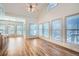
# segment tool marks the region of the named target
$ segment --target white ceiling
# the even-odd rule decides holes
[[[39,4],[41,3],[37,4],[37,10],[34,11],[36,12],[31,13],[27,12],[26,8],[26,4],[24,3],[2,3],[2,7],[3,6],[5,10],[5,14],[12,16],[27,17],[29,17],[27,16],[35,18],[39,17],[39,15],[43,13],[43,11],[44,13],[48,5],[47,3],[43,3]]]

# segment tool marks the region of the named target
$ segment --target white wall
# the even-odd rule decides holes
[[[54,8],[51,10],[50,10],[44,14],[39,16],[39,23],[41,23],[52,20],[57,18],[61,18],[65,16],[71,15],[77,13],[79,13],[79,4],[75,3],[76,4],[70,3],[71,4],[65,3],[61,4],[58,4],[58,6]]]

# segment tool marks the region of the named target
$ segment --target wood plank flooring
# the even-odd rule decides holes
[[[8,47],[5,47],[1,52],[0,50],[0,55],[3,56],[77,56],[75,55],[79,56],[79,53],[74,52],[70,50],[64,48],[57,45],[41,39],[28,39],[25,37],[17,37],[15,38],[9,38]]]

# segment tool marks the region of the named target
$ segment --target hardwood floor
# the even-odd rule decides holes
[[[28,39],[24,37],[25,38],[21,37],[17,37],[15,38],[10,38],[8,39],[9,43],[8,41],[8,46],[4,48],[4,49],[0,51],[0,55],[3,56],[74,56],[78,55],[79,57],[79,53],[77,53],[68,49],[61,47],[57,45],[41,39]]]

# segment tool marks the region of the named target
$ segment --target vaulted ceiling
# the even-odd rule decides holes
[[[27,17],[31,17],[36,18],[41,14],[47,10],[46,7],[47,9],[48,4],[46,2],[45,4],[43,3],[40,4],[40,3],[36,5],[37,9],[32,13],[30,13],[26,10],[27,6],[26,8],[27,4],[27,3],[2,3],[2,7],[3,6],[5,10],[5,14],[12,16]],[[29,4],[30,3],[28,3],[28,4]]]

